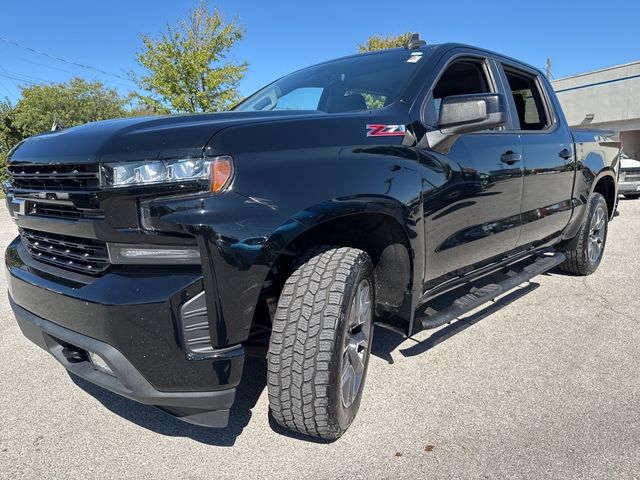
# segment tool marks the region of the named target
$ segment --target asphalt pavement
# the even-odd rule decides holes
[[[332,443],[313,441],[284,431],[269,421],[264,361],[249,360],[228,429],[210,430],[184,424],[151,407],[139,405],[70,376],[53,358],[21,336],[4,294],[0,299],[0,478],[68,479],[73,478],[163,479],[292,478],[481,478],[581,478],[640,479],[640,200],[621,200],[619,216],[611,224],[604,260],[596,274],[580,278],[556,272],[537,277],[493,306],[434,332],[423,332],[413,339],[404,339],[378,327],[361,409],[351,429],[340,439]],[[4,207],[0,207],[0,244],[3,248],[17,233]],[[0,290],[7,290],[4,276],[0,277]]]

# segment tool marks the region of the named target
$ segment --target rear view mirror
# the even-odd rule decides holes
[[[459,134],[485,130],[506,125],[507,121],[507,103],[503,94],[490,93],[492,94],[480,94],[460,95],[445,97],[441,102],[438,126],[442,133],[451,134]]]

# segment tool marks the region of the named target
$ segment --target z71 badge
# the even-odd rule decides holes
[[[368,137],[375,137],[398,136],[404,136],[405,132],[405,125],[395,125],[373,124],[366,124],[367,134]]]

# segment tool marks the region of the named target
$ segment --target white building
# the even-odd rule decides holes
[[[552,81],[554,87],[569,123],[573,127],[579,127],[614,130],[619,131],[624,145],[624,150],[629,156],[640,159],[640,61],[630,63],[576,75]]]

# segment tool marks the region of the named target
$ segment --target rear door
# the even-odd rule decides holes
[[[524,181],[522,203],[522,227],[517,246],[524,246],[551,238],[559,234],[568,223],[572,213],[572,197],[575,167],[572,135],[565,122],[560,121],[558,113],[545,88],[550,88],[539,72],[516,64],[501,62],[500,66],[504,84],[510,89],[509,100],[517,122],[512,133],[520,136],[524,160]]]
[[[522,150],[518,134],[504,128],[459,135],[442,135],[430,125],[436,125],[441,100],[449,96],[479,93],[504,93],[498,71],[492,59],[471,52],[467,54],[455,54],[441,61],[440,73],[426,96],[422,110],[422,122],[429,131],[419,144],[423,158],[423,197],[426,258],[425,289],[430,288],[448,277],[461,275],[514,249],[520,232],[520,212],[522,192]],[[442,164],[446,171],[446,182],[441,182],[439,177],[431,178],[429,164]],[[438,135],[442,141],[438,144]]]

